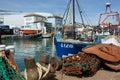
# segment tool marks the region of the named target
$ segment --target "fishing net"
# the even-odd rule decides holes
[[[25,79],[19,72],[14,69],[13,68],[13,67],[9,65],[7,61],[2,57],[0,57],[0,80],[25,80]]]
[[[69,56],[63,59],[63,73],[65,73],[67,75],[76,76],[80,77],[84,76],[88,77],[86,76],[92,76],[97,72],[100,67],[100,60],[94,55],[90,55],[80,52],[79,53],[71,56]]]

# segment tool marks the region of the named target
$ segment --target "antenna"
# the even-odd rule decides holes
[[[111,4],[110,3],[106,3],[106,8],[105,12],[106,14],[109,7],[109,12],[111,13],[112,12],[111,8]]]

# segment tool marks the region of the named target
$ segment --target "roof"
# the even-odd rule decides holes
[[[36,20],[38,21],[34,21],[34,23],[45,22],[41,20]]]
[[[48,16],[48,18],[60,18],[63,19],[61,18],[63,17],[59,16],[53,15],[55,16]]]
[[[23,16],[25,17],[29,17],[33,16],[44,17],[44,16],[37,14],[30,14]]]

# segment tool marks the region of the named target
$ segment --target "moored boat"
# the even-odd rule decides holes
[[[116,11],[112,11],[111,8],[111,4],[110,3],[106,3],[106,7],[105,12],[101,13],[99,17],[99,20],[97,28],[98,26],[102,33],[100,34],[104,36],[115,35],[120,35],[120,17],[118,12]]]
[[[76,54],[80,51],[83,50],[81,49],[85,47],[93,44],[92,42],[89,42],[85,41],[87,42],[83,41],[84,42],[79,41],[77,42],[76,40],[72,42],[73,41],[68,40],[70,41],[66,40],[67,41],[63,40],[65,41],[60,41],[55,38],[54,37],[54,41],[56,49],[57,55],[58,57],[62,57],[74,54]]]
[[[25,35],[35,34],[39,34],[43,31],[40,29],[35,28],[37,29],[34,28],[31,28],[31,26],[22,26],[22,27],[19,31],[20,34]]]
[[[120,17],[118,12],[116,11],[112,11],[111,8],[111,4],[110,3],[106,3],[106,7],[105,12],[101,13],[99,17],[98,26],[94,27],[93,31],[94,29],[93,33],[95,37],[96,35],[99,36],[99,41],[100,43],[104,43],[104,38],[105,38],[112,35],[116,36],[120,36]]]
[[[68,56],[70,53],[70,55],[73,54],[77,54],[80,50],[81,52],[81,49],[92,44],[93,43],[88,40],[89,41],[82,41],[76,40],[76,30],[77,28],[75,18],[75,3],[77,3],[78,9],[79,10],[82,23],[82,25],[80,25],[85,27],[84,22],[84,21],[81,14],[82,12],[80,9],[80,8],[79,4],[77,0],[70,0],[68,4],[68,6],[66,12],[65,13],[67,18],[69,11],[70,12],[71,11],[73,12],[69,14],[69,16],[72,14],[72,16],[73,17],[68,17],[71,19],[72,18],[72,22],[68,25],[67,26],[68,26],[67,29],[66,33],[65,32],[66,27],[65,28],[66,24],[65,25],[66,21],[62,24],[64,24],[63,31],[63,35],[59,34],[61,33],[59,31],[58,34],[56,34],[54,38],[54,42],[57,54],[57,56],[61,58],[61,57]],[[68,38],[67,39],[61,38],[62,36],[65,37],[66,35],[64,34],[68,34],[67,35]],[[69,9],[73,8],[72,9],[72,10]],[[66,17],[65,20],[67,20]],[[71,39],[68,39],[69,37]],[[71,6],[72,4],[72,8]],[[64,16],[65,18],[65,15]],[[64,22],[64,19],[63,20]]]

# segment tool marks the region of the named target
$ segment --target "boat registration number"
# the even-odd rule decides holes
[[[67,44],[61,43],[61,47],[66,48],[72,48],[75,47],[71,44]]]

